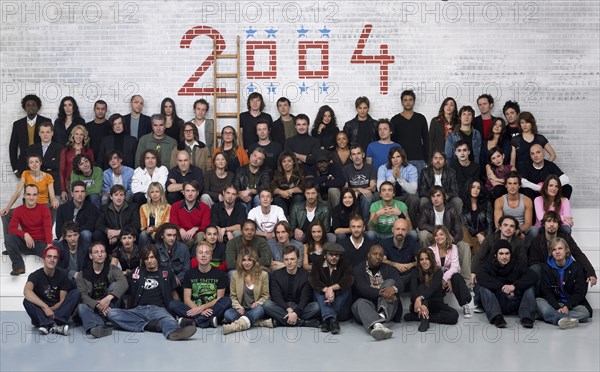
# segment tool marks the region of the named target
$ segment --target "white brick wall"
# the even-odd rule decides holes
[[[100,97],[108,102],[110,112],[128,113],[128,98],[134,93],[142,94],[146,101],[145,114],[158,113],[160,101],[167,96],[175,98],[181,117],[192,118],[191,104],[197,96],[178,96],[178,91],[211,51],[212,43],[207,35],[199,35],[187,50],[179,46],[185,32],[196,26],[210,26],[222,34],[227,46],[226,53],[232,53],[236,36],[241,36],[243,85],[246,89],[250,84],[264,95],[267,102],[266,111],[278,117],[274,102],[283,94],[292,100],[294,113],[305,112],[313,119],[320,105],[329,104],[335,109],[340,125],[355,115],[353,102],[358,95],[370,97],[372,117],[391,117],[400,110],[399,97],[402,88],[414,87],[417,94],[416,109],[429,119],[436,114],[442,99],[451,94],[462,105],[476,106],[475,97],[484,92],[491,93],[498,102],[493,114],[500,115],[505,100],[518,100],[523,110],[532,111],[538,120],[540,132],[548,137],[557,152],[557,162],[570,176],[575,188],[572,202],[575,206],[598,208],[599,160],[599,27],[600,7],[596,1],[479,2],[359,1],[338,2],[232,1],[106,1],[86,2],[2,1],[1,6],[1,63],[0,159],[2,175],[0,205],[5,205],[16,184],[8,159],[7,149],[12,121],[23,117],[19,98],[31,92],[41,96],[44,106],[40,114],[55,118],[61,96],[72,95],[77,99],[84,118],[92,119],[92,103]],[[276,78],[247,77],[246,44],[250,42],[276,42]],[[363,55],[380,55],[380,44],[387,44],[389,56],[387,94],[381,94],[380,64],[353,64],[350,59],[366,24],[373,25]],[[328,42],[328,59],[321,60],[319,49],[307,49],[306,69],[310,71],[328,68],[328,72],[317,78],[299,78],[299,49],[313,42]],[[257,49],[254,71],[269,71],[266,49]],[[196,86],[211,86],[212,72],[210,68]],[[277,30],[274,37],[268,37],[267,28]],[[326,93],[318,89],[324,82],[329,87]],[[299,37],[299,29],[307,29],[306,37]],[[303,84],[309,88],[306,93],[299,93]],[[320,29],[330,29],[326,38]],[[247,30],[257,31],[248,39]],[[269,86],[275,87],[276,93],[269,93]]]

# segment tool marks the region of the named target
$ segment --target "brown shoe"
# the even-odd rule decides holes
[[[25,273],[25,268],[18,268],[20,269],[15,269],[11,271],[10,275],[13,276],[18,276]]]

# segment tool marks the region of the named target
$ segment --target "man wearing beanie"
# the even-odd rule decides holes
[[[536,301],[533,287],[537,279],[537,274],[519,264],[513,257],[513,250],[509,240],[500,239],[493,247],[494,255],[488,261],[481,265],[476,273],[479,286],[479,295],[488,320],[498,328],[507,328],[507,323],[502,315],[518,314],[523,328],[533,328],[534,320],[536,316]]]

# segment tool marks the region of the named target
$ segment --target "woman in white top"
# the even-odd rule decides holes
[[[148,187],[152,182],[159,182],[164,188],[169,174],[168,168],[161,164],[160,157],[156,150],[148,149],[143,152],[140,159],[140,166],[134,170],[131,187],[133,195],[133,201],[139,205],[147,203],[146,194]]]

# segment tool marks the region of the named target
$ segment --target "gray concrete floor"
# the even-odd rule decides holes
[[[565,331],[537,320],[534,329],[527,330],[520,326],[516,317],[507,317],[510,328],[499,330],[489,324],[483,314],[474,314],[472,319],[461,319],[456,326],[442,326],[433,324],[429,331],[422,334],[417,331],[417,323],[390,324],[394,334],[392,339],[376,342],[368,335],[363,327],[351,321],[343,323],[341,334],[333,335],[308,328],[254,328],[244,332],[222,336],[220,327],[216,329],[199,330],[191,340],[177,342],[166,341],[161,334],[115,331],[112,336],[101,339],[94,339],[84,335],[81,327],[72,327],[69,336],[41,336],[33,329],[25,312],[0,312],[1,336],[1,371],[177,371],[182,370],[259,371],[389,371],[408,370],[431,371],[565,371],[600,371],[600,322],[593,320],[575,329]]]

